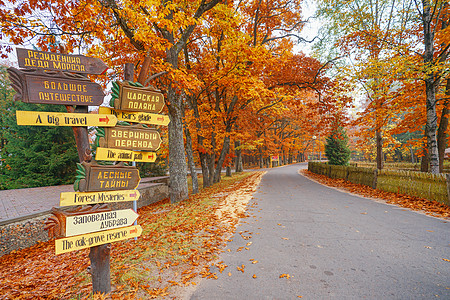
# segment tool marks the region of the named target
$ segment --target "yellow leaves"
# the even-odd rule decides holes
[[[292,277],[288,274],[282,274],[278,277],[281,278],[291,279],[289,278]]]
[[[241,267],[237,266],[237,270],[242,272],[243,273],[244,273],[245,265],[242,264]]]
[[[283,237],[281,238],[284,240],[289,240],[289,238]]]
[[[258,263],[258,260],[254,260],[253,262],[252,260],[252,264],[254,264]]]
[[[450,262],[450,259],[448,259],[442,258],[442,260],[449,262]]]
[[[252,278],[256,279],[257,277],[255,273],[254,275],[253,273]]]
[[[228,266],[222,262],[224,261],[222,261],[218,263],[217,262],[216,266],[219,270],[220,273],[224,272],[222,271]]]

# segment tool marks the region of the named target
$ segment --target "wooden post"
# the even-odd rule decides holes
[[[450,205],[450,173],[449,175],[447,172],[446,177],[447,192],[448,200],[447,205]]]
[[[377,179],[378,173],[378,169],[375,169],[374,172],[374,177],[372,185],[373,190],[374,189],[376,189],[377,185]]]

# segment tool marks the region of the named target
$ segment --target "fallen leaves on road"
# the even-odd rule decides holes
[[[144,232],[136,241],[132,239],[111,244],[111,280],[113,287],[108,299],[151,299],[167,296],[171,298],[177,297],[185,286],[195,285],[199,277],[208,278],[217,278],[216,273],[211,272],[210,268],[224,247],[230,235],[234,233],[240,218],[247,215],[241,210],[245,202],[241,198],[250,199],[264,172],[238,174],[230,178],[224,178],[221,182],[178,204],[171,204],[167,200],[139,209],[138,224],[142,226]],[[0,257],[0,298],[9,299],[92,299],[92,288],[91,279],[85,268],[89,267],[88,249],[66,253],[58,256],[54,254],[54,241],[50,241]],[[214,265],[222,272],[227,267],[222,261]]]
[[[243,273],[244,273],[245,265],[241,265],[241,267],[239,267],[238,265],[237,270],[242,272]]]
[[[278,277],[280,278],[284,278],[289,279],[291,276],[288,274],[282,274]]]
[[[442,260],[449,262],[450,262],[450,259],[448,259],[442,258]]]
[[[413,210],[420,211],[432,216],[450,219],[450,207],[442,203],[421,198],[396,193],[386,192],[363,185],[352,183],[343,179],[333,179],[326,176],[313,173],[307,170],[301,170],[302,174],[325,185],[339,188],[352,193],[371,198],[383,199],[388,203],[393,204]]]

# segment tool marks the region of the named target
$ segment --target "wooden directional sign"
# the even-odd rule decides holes
[[[98,58],[95,58],[78,55],[70,55],[57,53],[32,50],[20,48],[16,48],[16,51],[18,58],[19,67],[24,68],[30,68],[69,72],[88,74],[103,74],[108,68],[104,62]]]
[[[140,196],[140,192],[137,190],[120,190],[116,191],[92,192],[62,192],[60,195],[60,206],[86,205],[88,204],[105,203],[121,202],[132,201],[137,201]]]
[[[40,70],[20,70],[10,67],[8,71],[12,86],[17,93],[13,99],[29,103],[55,104],[66,105],[98,106],[103,103],[104,95],[103,91],[100,85],[79,74],[64,73],[58,72],[44,72]]]
[[[114,211],[79,215],[71,216],[67,216],[66,221],[66,228],[65,232],[67,237],[71,236],[84,234],[89,233],[132,225],[139,215],[131,209],[125,209],[123,210],[118,210]]]
[[[99,138],[99,146],[105,148],[112,148],[128,150],[132,150],[155,151],[160,147],[161,141],[159,132],[153,129],[144,128],[141,124],[131,126],[118,126],[111,128],[104,128],[105,136]]]
[[[155,162],[157,157],[155,152],[149,152],[125,150],[109,148],[104,148],[98,147],[96,150],[96,154],[95,159],[98,161],[102,160],[107,161],[125,161],[146,162]]]
[[[88,163],[84,162],[81,164],[84,169],[84,179],[77,179],[74,185],[75,191],[86,192],[106,191],[125,190],[135,189],[138,185],[140,181],[139,170],[135,167],[127,166],[123,166],[123,164],[115,165],[99,165],[95,163]]]
[[[117,119],[114,115],[104,114],[69,113],[48,112],[30,111],[16,111],[17,125],[51,126],[69,126],[73,127],[80,126],[94,126],[113,127],[117,123]]]
[[[164,99],[163,94],[154,90],[150,88],[139,87],[133,86],[126,82],[113,82],[113,90],[114,108],[125,111],[143,112],[152,113],[160,113],[164,106]]]
[[[77,250],[83,249],[100,245],[119,241],[140,236],[142,232],[142,229],[140,225],[134,225],[136,226],[131,226],[93,233],[82,235],[59,239],[55,240],[55,253],[60,254]]]
[[[121,121],[145,124],[158,125],[167,126],[171,119],[167,116],[158,114],[141,112],[130,112],[112,109],[110,108],[101,106],[99,109],[99,114],[113,114]]]

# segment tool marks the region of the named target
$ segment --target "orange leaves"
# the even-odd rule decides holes
[[[332,179],[326,176],[315,174],[306,170],[301,171],[305,176],[310,177],[326,185],[345,189],[350,192],[362,195],[366,197],[384,199],[388,203],[394,204],[403,207],[418,211],[423,211],[427,214],[439,217],[448,218],[450,217],[450,207],[442,203],[425,199],[399,194],[382,191],[370,188],[371,187],[351,183],[342,179]],[[366,215],[367,211],[360,214]]]
[[[218,218],[215,213],[215,206],[223,199],[219,197],[211,197],[219,193],[226,193],[243,189],[249,189],[251,184],[255,184],[254,179],[257,174],[244,174],[225,179],[217,186],[204,190],[195,197],[177,205],[172,205],[166,200],[139,209],[140,223],[144,230],[137,242],[133,239],[112,244],[111,255],[111,279],[114,291],[109,295],[113,299],[136,299],[138,294],[145,299],[169,296],[170,291],[169,287],[181,287],[193,284],[200,277],[216,279],[217,275],[208,267],[229,238],[230,228],[219,226]],[[53,242],[47,242],[0,257],[0,274],[7,276],[0,276],[0,288],[2,295],[8,299],[27,298],[86,298],[92,290],[90,277],[85,271],[89,264],[88,249],[55,256]],[[222,262],[213,263],[221,274],[228,266]]]
[[[237,270],[243,273],[244,273],[245,265],[242,264],[239,268],[239,266],[237,266]]]
[[[280,277],[278,278],[283,278],[290,279],[291,276],[288,274],[282,274],[278,276]]]

